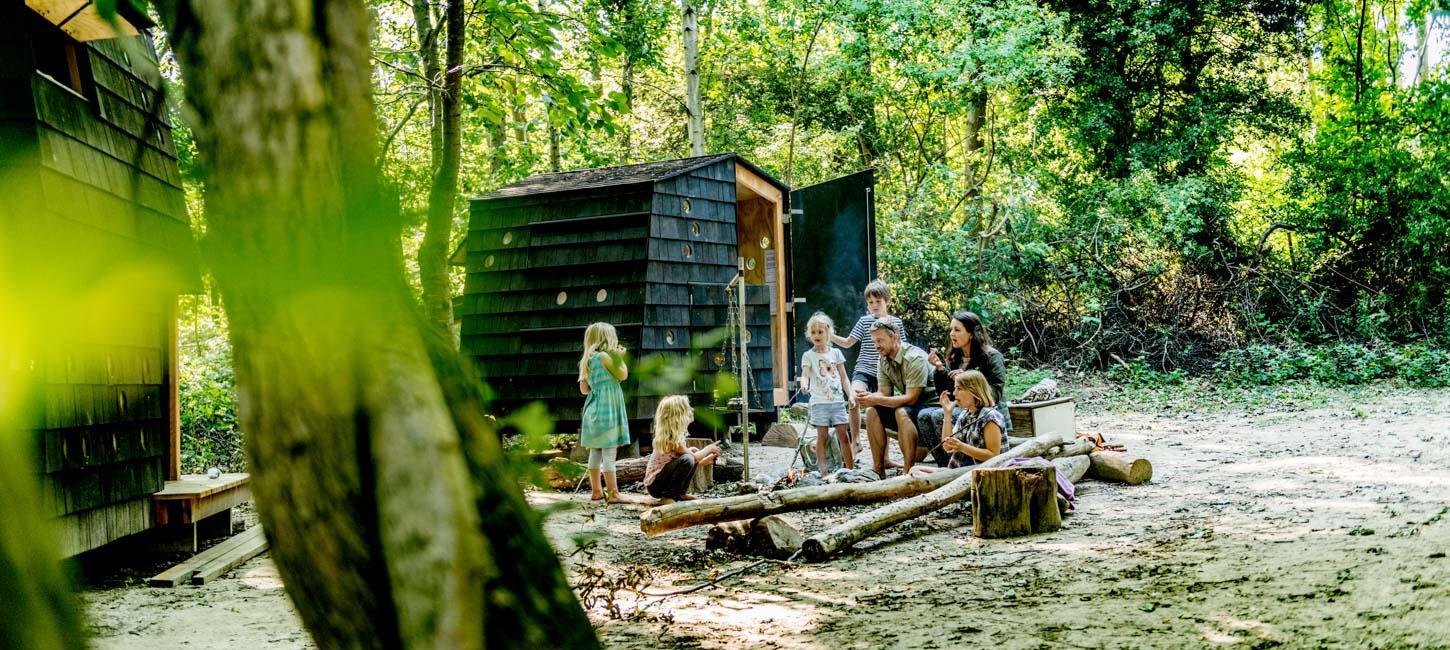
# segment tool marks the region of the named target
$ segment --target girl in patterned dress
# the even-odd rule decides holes
[[[977,370],[968,370],[956,375],[952,393],[942,393],[939,399],[944,413],[944,421],[952,423],[950,435],[940,442],[940,448],[950,455],[945,467],[916,466],[911,471],[912,475],[919,476],[944,469],[975,465],[1008,450],[1010,445],[1005,430],[1005,418],[996,405],[992,390],[985,376]]]
[[[593,501],[607,497],[609,502],[618,502],[618,496],[615,460],[618,447],[630,443],[627,409],[621,383],[629,377],[624,348],[619,344],[615,328],[608,323],[598,322],[587,327],[584,337],[584,351],[579,363],[579,385],[581,393],[587,396],[581,419],[581,444],[589,450],[589,474]],[[601,473],[608,494],[601,490]]]

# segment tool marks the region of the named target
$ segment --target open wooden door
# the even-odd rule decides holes
[[[823,311],[834,320],[838,335],[845,336],[857,320],[866,313],[862,293],[866,284],[877,276],[874,212],[874,169],[860,172],[796,190],[791,193],[790,248],[792,257],[790,268],[794,300],[791,359],[796,360],[811,345],[804,332],[805,322],[817,311]],[[853,369],[860,345],[844,350],[848,372]],[[793,370],[799,361],[792,361]]]

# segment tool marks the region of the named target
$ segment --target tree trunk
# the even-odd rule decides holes
[[[633,122],[635,118],[633,114],[634,104],[634,86],[635,62],[632,53],[626,52],[624,58],[621,88],[625,103],[625,118],[621,125],[621,140],[623,149],[621,163],[630,165],[634,160]]]
[[[561,135],[559,127],[553,121],[546,109],[546,119],[548,126],[549,146],[548,150],[549,160],[549,168],[550,172],[558,172],[562,170],[561,153]]]
[[[1152,467],[1150,462],[1146,459],[1130,456],[1117,452],[1095,452],[1090,455],[1091,467],[1088,473],[1091,478],[1108,481],[1137,485],[1147,482],[1152,479]]]
[[[1024,443],[969,469],[938,472],[928,476],[951,474],[951,481],[927,493],[884,506],[858,516],[842,524],[807,539],[803,546],[806,558],[812,561],[822,561],[860,540],[895,524],[937,510],[960,500],[971,492],[971,475],[973,470],[999,466],[1014,457],[1030,457],[1043,455],[1053,447],[1063,444],[1061,440],[1052,436],[1043,436]]]
[[[447,257],[452,232],[461,154],[461,91],[463,48],[466,30],[463,3],[450,0],[447,4],[446,19],[447,33],[444,68],[438,71],[436,51],[425,53],[425,61],[432,61],[429,84],[437,84],[440,72],[442,76],[442,92],[432,93],[439,105],[432,128],[437,146],[433,152],[433,173],[430,186],[428,212],[423,240],[417,253],[424,310],[427,321],[447,333],[452,325],[452,294]],[[420,13],[416,6],[426,4],[415,1],[415,14]],[[428,10],[424,7],[421,11],[426,16]]]
[[[423,324],[407,293],[398,244],[398,213],[386,200],[374,155],[376,129],[371,100],[367,8],[347,0],[225,2],[214,0],[164,0],[158,5],[183,71],[199,150],[207,161],[207,251],[230,318],[242,428],[247,432],[253,491],[279,572],[304,624],[320,647],[593,647],[594,636],[483,415],[467,370],[444,332]]]
[[[698,60],[699,53],[696,11],[693,0],[680,0],[682,9],[683,26],[684,70],[687,112],[687,131],[691,156],[702,156],[706,154],[703,131],[703,118],[699,83]]]

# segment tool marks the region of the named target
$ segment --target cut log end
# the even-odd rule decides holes
[[[1150,481],[1152,477],[1152,465],[1147,459],[1130,456],[1119,452],[1093,452],[1090,456],[1091,466],[1088,472],[1089,477],[1101,480],[1116,482],[1132,485],[1138,485]]]

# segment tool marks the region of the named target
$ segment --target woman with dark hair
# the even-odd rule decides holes
[[[994,346],[980,317],[968,310],[955,313],[949,323],[949,348],[944,361],[934,348],[927,361],[935,368],[935,384],[941,392],[951,393],[956,377],[969,370],[981,372],[991,389],[993,398],[1003,416],[1007,415],[1004,395],[1006,372],[1004,357]],[[943,408],[933,407],[922,410],[918,416],[918,445],[931,449],[939,465],[944,467],[950,455],[940,448],[943,417]],[[1011,417],[1005,417],[1006,430],[1011,431]]]

